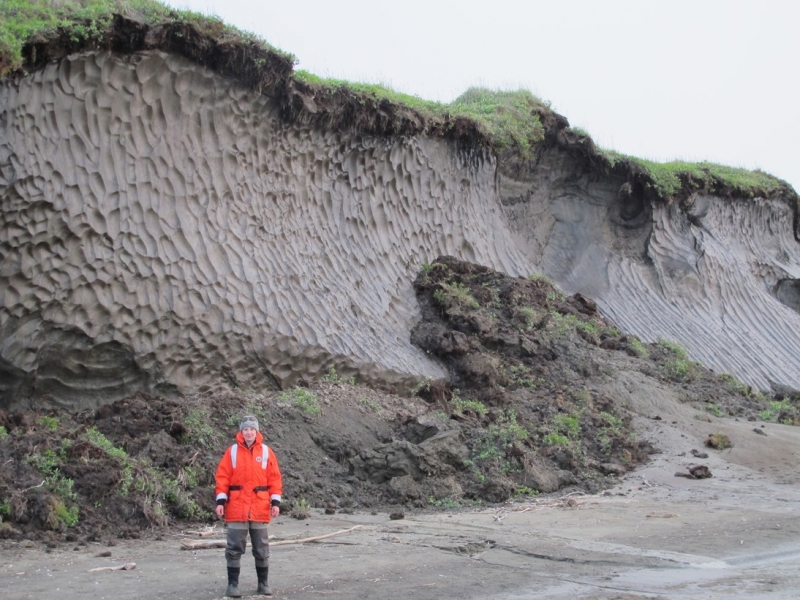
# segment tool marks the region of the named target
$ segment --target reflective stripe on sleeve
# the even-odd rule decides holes
[[[276,494],[272,494],[271,496],[271,500],[277,500],[279,503],[281,500],[281,495]]]
[[[222,499],[227,500],[228,498],[227,494],[223,493],[220,493],[216,495],[216,500],[218,500]]]

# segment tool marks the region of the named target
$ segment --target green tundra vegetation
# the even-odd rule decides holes
[[[250,55],[255,68],[264,63],[263,52],[275,53],[294,64],[295,57],[272,46],[258,36],[227,25],[218,18],[184,10],[177,10],[155,0],[2,0],[0,8],[0,78],[25,73],[26,59],[25,47],[57,39],[76,50],[88,48],[109,48],[114,15],[118,14],[146,25],[176,24],[189,26],[214,43],[241,47],[243,57]],[[433,102],[396,91],[387,86],[321,78],[304,71],[293,71],[287,75],[297,83],[326,91],[352,94],[361,100],[386,101],[417,113],[421,119],[439,123],[457,118],[468,118],[500,150],[509,149],[522,160],[532,158],[535,147],[546,137],[541,115],[552,113],[550,105],[526,90],[506,91],[472,88],[450,103]],[[740,198],[783,196],[796,199],[796,194],[787,183],[759,170],[752,171],[705,162],[693,163],[679,161],[660,163],[597,148],[586,131],[576,128],[571,130],[578,144],[583,146],[598,166],[610,171],[622,165],[623,172],[638,175],[644,189],[659,198],[667,200],[699,191]]]

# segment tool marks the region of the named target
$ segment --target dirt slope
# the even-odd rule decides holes
[[[451,382],[429,381],[412,398],[386,394],[344,380],[333,371],[316,384],[265,394],[226,389],[176,400],[139,394],[92,411],[74,414],[34,412],[0,414],[0,512],[4,537],[34,536],[50,540],[96,539],[107,536],[134,537],[175,523],[212,521],[214,469],[243,412],[257,414],[284,470],[286,509],[300,516],[309,506],[336,510],[394,507],[407,510],[493,503],[524,495],[568,489],[592,492],[611,486],[617,478],[647,460],[653,445],[637,436],[632,419],[668,418],[672,406],[687,406],[702,423],[719,414],[743,420],[765,418],[790,423],[797,421],[798,396],[776,399],[756,394],[729,377],[719,377],[686,358],[670,344],[645,345],[619,331],[597,314],[591,299],[565,296],[543,278],[512,278],[480,266],[444,257],[425,267],[415,282],[424,317],[411,334],[412,341],[444,363]],[[663,396],[662,406],[647,404]]]

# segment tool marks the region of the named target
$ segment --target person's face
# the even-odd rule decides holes
[[[247,445],[252,444],[255,440],[257,434],[257,430],[252,427],[246,427],[242,429],[242,434],[245,441]]]

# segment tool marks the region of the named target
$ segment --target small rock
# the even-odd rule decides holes
[[[723,434],[709,434],[708,438],[705,442],[705,445],[711,448],[719,450],[727,449],[733,447],[730,439],[727,435]]]
[[[757,434],[764,436],[767,436],[766,432],[761,429],[757,428],[754,428],[753,431]]]
[[[97,557],[110,557],[112,556],[112,552],[110,551],[104,551],[94,555]]]
[[[697,458],[706,459],[708,458],[708,454],[703,452],[701,452],[695,449],[692,449],[691,452],[692,455]]]
[[[711,478],[712,476],[710,469],[705,465],[697,465],[689,468],[689,471],[695,479]]]
[[[389,515],[390,520],[400,520],[404,519],[404,513],[402,512],[394,512]]]
[[[610,475],[623,475],[627,473],[627,469],[622,465],[618,463],[606,462],[608,463],[603,463],[598,466],[600,471],[605,474]]]
[[[675,475],[677,477],[683,477],[692,479],[696,479],[711,478],[712,476],[710,469],[704,465],[696,465],[689,468],[689,473],[680,472],[676,472]]]

